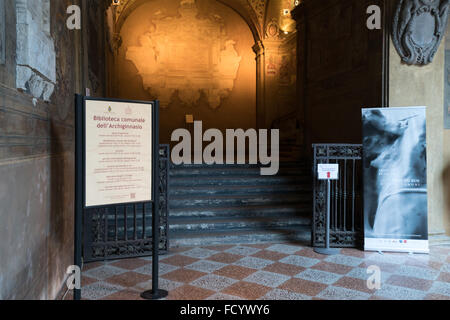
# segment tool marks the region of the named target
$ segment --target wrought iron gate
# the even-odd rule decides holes
[[[148,256],[152,254],[152,203],[143,203],[145,204],[111,206],[106,208],[85,210],[83,216],[83,256],[84,262],[88,262],[104,260]],[[170,156],[168,145],[161,145],[159,158],[160,178],[159,188],[160,240],[159,248],[161,253],[167,252],[169,248],[168,208]]]
[[[314,186],[314,195],[312,233],[312,246],[317,247],[324,246],[325,240],[325,222],[327,211],[327,185],[326,181],[318,180],[317,165],[321,163],[338,163],[340,168],[339,175],[339,180],[331,182],[331,199],[330,236],[330,247],[358,247],[362,245],[363,235],[363,215],[362,192],[362,145],[344,144],[313,144],[314,154],[314,164],[313,168]]]

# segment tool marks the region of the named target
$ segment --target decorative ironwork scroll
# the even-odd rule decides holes
[[[152,254],[152,203],[143,203],[145,204],[112,206],[106,208],[85,210],[83,220],[83,254],[84,262],[148,256]],[[159,248],[161,253],[169,252],[169,244],[168,206],[170,157],[168,145],[161,145],[159,163],[160,170],[159,197],[160,233],[160,241]]]
[[[399,54],[404,62],[410,65],[425,65],[432,62],[446,31],[448,21],[449,5],[449,0],[399,0],[394,17],[393,26],[393,42]]]
[[[313,174],[314,178],[313,209],[312,238],[312,245],[317,248],[325,245],[325,228],[327,209],[327,185],[326,181],[318,179],[317,170],[318,164],[323,163],[338,163],[340,167],[339,174],[339,180],[331,182],[331,194],[330,247],[359,247],[362,243],[363,218],[362,195],[362,176],[361,172],[362,150],[362,145],[336,144],[318,144],[313,145],[314,151],[314,161]]]

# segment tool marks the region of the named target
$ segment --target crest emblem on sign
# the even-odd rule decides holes
[[[449,4],[449,0],[399,0],[395,14],[393,24],[393,42],[399,54],[404,62],[410,65],[425,65],[432,62],[446,31],[448,20]]]

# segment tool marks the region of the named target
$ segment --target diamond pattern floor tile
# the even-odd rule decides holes
[[[226,264],[213,261],[203,260],[194,263],[185,267],[187,269],[189,269],[207,273],[211,273],[224,267]]]
[[[202,277],[192,282],[191,281],[191,285],[214,291],[220,291],[224,289],[237,282],[237,280],[225,277],[212,274],[208,274],[208,275]]]
[[[236,265],[242,266],[254,269],[262,269],[273,263],[273,261],[254,257],[246,257],[234,263]]]
[[[188,251],[182,252],[181,255],[193,258],[202,259],[204,259],[208,258],[213,255],[218,253],[218,251],[202,248],[195,248]]]
[[[258,271],[243,280],[245,281],[258,284],[263,285],[267,287],[276,288],[281,285],[285,282],[291,278],[289,277],[281,274],[264,271]]]
[[[341,287],[338,287],[330,286],[320,293],[317,297],[329,300],[367,300],[369,299],[371,295],[366,293]]]
[[[333,273],[317,270],[312,269],[308,269],[295,276],[295,278],[298,278],[302,279],[321,283],[330,285],[334,283],[343,276]]]
[[[245,246],[235,246],[237,247],[233,247],[225,251],[225,252],[238,255],[245,256],[249,256],[261,251],[261,249]]]

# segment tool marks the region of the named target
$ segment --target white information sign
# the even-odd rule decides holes
[[[318,170],[319,180],[338,180],[339,172],[339,165],[337,164],[318,164]]]
[[[96,100],[86,100],[85,117],[85,152],[86,156],[85,163],[85,206],[89,207],[152,201],[152,104],[121,102],[115,102]]]

